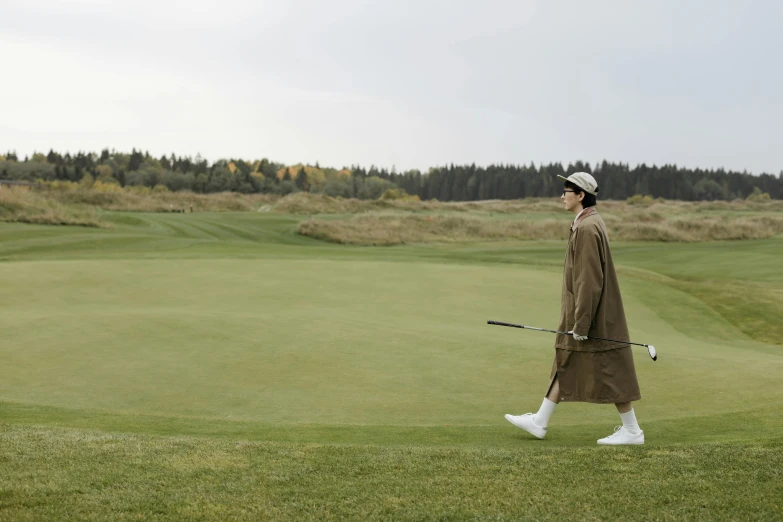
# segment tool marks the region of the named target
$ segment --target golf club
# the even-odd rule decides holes
[[[534,330],[566,335],[572,335],[573,331],[563,332],[555,330],[551,330],[522,325],[489,320],[487,323],[491,325],[496,325],[517,328]],[[588,336],[589,339],[593,339],[627,344],[646,347],[650,356],[653,361],[657,361],[657,353],[655,347],[651,345],[626,341],[622,341],[597,337],[592,337]]]

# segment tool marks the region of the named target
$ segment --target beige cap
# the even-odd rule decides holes
[[[558,174],[557,177],[565,181],[569,181],[580,187],[586,192],[595,196],[599,189],[596,181],[591,174],[584,172],[575,172],[566,178]]]

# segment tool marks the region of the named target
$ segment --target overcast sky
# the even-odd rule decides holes
[[[354,164],[423,169],[449,163],[519,163],[584,160],[593,163],[603,160],[734,169],[778,174],[783,167],[783,1],[497,1],[219,0],[0,0],[0,152],[66,151],[140,148],[154,154],[197,155],[210,159],[236,157],[339,167]]]

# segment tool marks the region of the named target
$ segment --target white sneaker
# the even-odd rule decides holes
[[[528,413],[516,416],[508,414],[506,414],[504,418],[516,426],[530,433],[540,439],[543,439],[547,431],[547,427],[542,427],[537,425],[534,420],[535,414],[531,413]]]
[[[631,445],[638,444],[636,445],[644,444],[644,432],[640,429],[638,433],[631,432],[623,426],[617,426],[613,434],[607,437],[597,440],[598,445]]]

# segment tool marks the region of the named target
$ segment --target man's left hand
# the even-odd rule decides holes
[[[584,336],[577,334],[574,330],[573,334],[573,338],[577,341],[583,341],[588,339],[588,336]]]

